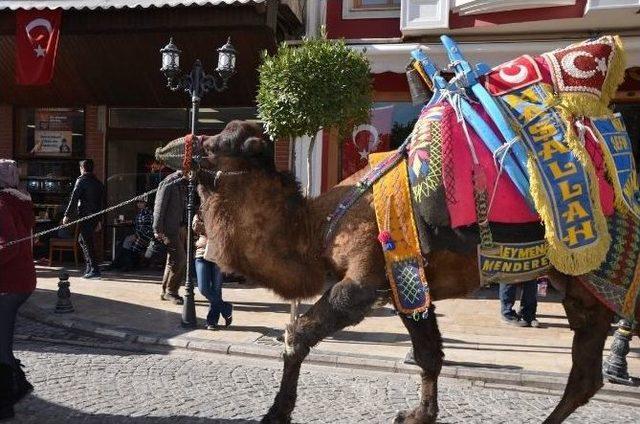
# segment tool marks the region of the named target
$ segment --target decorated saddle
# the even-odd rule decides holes
[[[442,41],[451,61],[449,67],[456,75],[447,81],[432,61],[420,50],[412,51],[412,66],[435,93],[421,113],[412,133],[398,152],[371,158],[371,170],[329,220],[329,229],[361,194],[372,187],[380,237],[396,307],[401,312],[415,316],[428,308],[430,300],[412,208],[430,225],[457,228],[479,228],[478,262],[482,281],[519,282],[544,274],[551,266],[566,274],[575,275],[606,304],[617,313],[633,321],[640,288],[640,196],[630,141],[620,116],[611,112],[608,106],[624,76],[625,60],[622,44],[618,36],[603,36],[534,57],[525,55],[491,69],[483,64],[471,66],[453,40],[443,35]],[[494,243],[492,224],[529,224],[537,222],[544,226],[544,239],[517,244]]]
[[[456,74],[452,80],[444,81],[433,63],[422,52],[414,52],[415,65],[434,87],[434,95],[422,112],[407,147],[409,177],[414,204],[421,210],[433,211],[433,203],[444,197],[449,227],[456,228],[477,225],[480,229],[479,270],[485,281],[521,281],[544,273],[550,265],[564,273],[581,276],[581,280],[616,312],[632,319],[640,289],[640,269],[635,268],[640,257],[636,243],[640,241],[640,195],[630,141],[621,117],[609,110],[608,105],[623,77],[625,67],[624,50],[618,36],[604,36],[535,57],[525,55],[491,69],[482,65],[472,67],[465,61],[452,39],[442,37]],[[545,229],[544,240],[515,246],[493,243],[488,223],[521,224],[541,221]],[[431,214],[435,219],[431,224],[442,225],[442,214]]]

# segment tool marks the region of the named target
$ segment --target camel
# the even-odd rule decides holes
[[[210,241],[214,259],[223,270],[237,272],[257,284],[272,290],[284,299],[306,299],[323,294],[310,309],[287,327],[282,380],[273,404],[261,421],[265,423],[289,423],[295,405],[301,364],[313,346],[329,335],[363,320],[377,303],[390,301],[382,249],[377,239],[378,231],[370,192],[364,195],[344,216],[331,242],[325,247],[324,240],[327,217],[367,169],[350,177],[317,198],[304,198],[293,175],[275,170],[271,143],[265,140],[259,127],[243,121],[232,121],[220,134],[202,137],[203,156],[196,174],[203,215],[208,234],[216,234]],[[586,404],[602,385],[602,352],[613,314],[574,278],[552,270],[550,277],[553,285],[565,294],[563,304],[574,336],[572,350],[573,363],[563,397],[544,423],[560,423],[580,406]],[[426,318],[417,320],[399,315],[411,338],[416,362],[421,369],[421,401],[414,409],[397,413],[394,423],[435,423],[438,414],[437,383],[445,355],[433,305]],[[426,253],[426,273],[433,301],[468,296],[480,287],[474,244],[467,253],[443,248]],[[327,275],[334,276],[337,282],[323,292]],[[174,141],[161,150],[167,152],[177,147]]]

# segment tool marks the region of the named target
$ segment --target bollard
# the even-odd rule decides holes
[[[617,325],[618,327],[614,334],[614,339],[611,345],[610,353],[603,365],[603,376],[613,383],[633,386],[637,383],[629,376],[627,369],[627,363],[626,356],[630,350],[629,344],[632,337],[632,331],[631,322],[621,318]]]
[[[70,290],[69,275],[66,270],[62,269],[59,275],[58,289],[57,294],[57,301],[54,312],[61,314],[66,313],[70,313],[74,312],[74,308],[71,302],[70,298],[71,294]]]

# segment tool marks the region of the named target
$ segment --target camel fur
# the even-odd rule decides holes
[[[208,234],[215,235],[211,240],[214,259],[223,270],[237,272],[259,285],[269,288],[284,299],[306,299],[322,294],[318,301],[288,328],[281,386],[272,406],[262,420],[266,423],[289,423],[295,404],[300,366],[310,349],[324,338],[343,328],[360,322],[378,300],[388,301],[388,284],[370,192],[365,194],[344,216],[328,246],[324,247],[326,218],[366,170],[354,175],[315,199],[304,199],[294,178],[275,170],[270,142],[264,140],[259,126],[234,120],[219,134],[204,138],[204,157],[197,175],[204,219]],[[573,365],[563,398],[545,422],[559,423],[591,398],[602,385],[602,350],[613,315],[573,278],[554,272],[551,281],[566,292],[564,303],[570,325],[575,333],[573,345]],[[437,381],[443,362],[442,341],[432,306],[427,318],[418,321],[400,316],[411,337],[416,361],[421,368],[421,402],[415,409],[398,413],[396,423],[435,423],[438,411],[437,398]],[[468,296],[480,286],[475,253],[461,253],[441,248],[425,253],[428,263],[426,271],[433,301]],[[325,290],[328,275],[338,282]]]

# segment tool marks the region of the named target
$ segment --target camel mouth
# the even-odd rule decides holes
[[[187,136],[184,136],[171,141],[162,147],[157,148],[155,152],[155,159],[170,168],[175,170],[182,169],[184,164],[186,141]],[[202,157],[203,150],[202,141],[203,137],[194,137],[191,150],[191,166],[193,167],[199,165]]]

